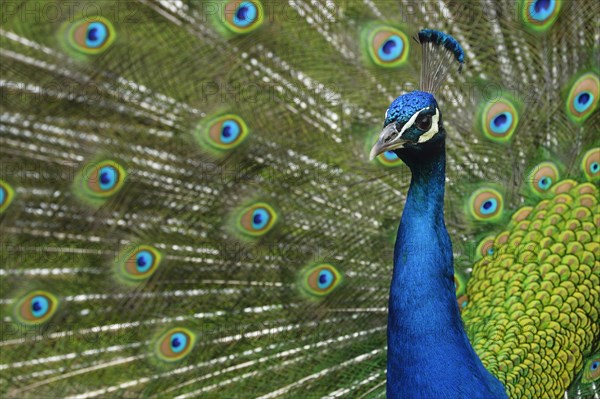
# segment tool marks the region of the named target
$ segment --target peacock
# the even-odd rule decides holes
[[[211,0],[77,0],[10,0],[1,4],[0,221],[1,258],[0,279],[0,394],[7,398],[422,398],[600,398],[600,220],[599,5],[592,1],[420,2],[377,0]]]

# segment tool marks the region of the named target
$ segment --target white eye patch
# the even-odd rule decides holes
[[[432,122],[430,130],[420,136],[418,140],[419,143],[425,142],[429,140],[437,133],[438,133],[439,127],[438,129],[439,115],[439,111],[436,107],[436,112],[433,116],[432,118]]]
[[[437,112],[432,117],[432,124],[430,129],[419,137],[418,143],[422,143],[430,140],[438,131],[439,111],[436,107],[435,111]],[[404,125],[398,134],[389,142],[390,144],[401,140],[404,132],[411,128],[420,114],[422,112],[431,108],[429,106],[418,111],[414,114],[411,117]],[[397,132],[395,125],[392,123],[385,127],[385,130],[389,129],[391,131]]]
[[[429,106],[418,111],[414,114],[411,117],[404,125],[399,133],[399,137],[397,138],[401,138],[403,133],[407,130],[413,126],[417,118],[420,114],[422,112],[429,109]]]

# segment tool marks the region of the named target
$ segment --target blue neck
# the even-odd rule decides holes
[[[452,245],[444,223],[445,147],[443,139],[436,143],[432,143],[425,153],[401,154],[402,159],[411,167],[412,178],[396,241],[394,256],[394,269],[390,293],[388,324],[387,398],[506,398],[503,386],[484,367],[472,348],[464,330],[455,294]]]

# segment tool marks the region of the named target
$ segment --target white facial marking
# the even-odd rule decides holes
[[[418,117],[423,111],[431,109],[431,107],[426,107],[413,114],[403,127],[400,132],[396,131],[396,123],[391,123],[384,127],[383,131],[380,134],[379,140],[380,142],[395,133],[397,133],[392,141],[385,142],[385,148],[392,149],[402,148],[403,144],[395,145],[398,142],[403,142],[402,137],[403,133],[412,127]],[[435,107],[435,114],[432,118],[432,126],[429,131],[421,135],[418,140],[418,143],[422,143],[431,139],[439,130],[438,124],[439,120],[439,110]],[[375,151],[379,150],[376,145],[371,149],[370,159],[373,159],[377,154]],[[386,120],[389,110],[389,108],[386,112]]]
[[[425,142],[431,139],[438,131],[439,112],[437,108],[436,107],[436,112],[435,114],[432,118],[432,124],[430,130],[419,137],[418,142],[421,143]]]
[[[402,128],[399,134],[398,138],[400,138],[405,131],[412,127],[416,119],[422,111],[427,110],[430,108],[428,107],[425,108],[420,110],[411,116],[411,117]]]
[[[389,111],[389,107],[387,110],[386,108],[385,115],[384,119],[387,119]]]

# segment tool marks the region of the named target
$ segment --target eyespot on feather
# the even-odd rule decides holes
[[[521,11],[523,20],[526,26],[535,31],[541,32],[547,30],[556,20],[559,14],[561,6],[561,2],[558,0],[527,0],[521,2]]]
[[[488,236],[483,239],[480,242],[477,247],[476,252],[476,258],[480,258],[488,256],[492,256],[495,252],[494,244],[495,238],[495,236]]]
[[[206,123],[201,124],[198,136],[201,145],[208,145],[210,149],[217,150],[223,152],[230,150],[240,145],[246,138],[249,132],[247,125],[241,117],[233,114],[227,114],[212,118]]]
[[[162,335],[160,337],[156,342],[155,351],[158,357],[162,360],[168,362],[172,362],[180,360],[187,356],[191,351],[195,344],[195,336],[189,329],[179,327],[171,329]]]
[[[457,298],[457,300],[460,312],[462,313],[462,312],[467,305],[468,303],[468,296],[466,295],[461,295],[461,296]]]
[[[366,46],[368,55],[372,62],[379,66],[391,68],[399,66],[403,64],[407,61],[410,48],[410,43],[405,35],[401,30],[388,26],[378,26],[371,29],[366,36]]]
[[[91,19],[86,18],[72,23],[67,30],[67,41],[71,48],[83,54],[95,55],[103,52],[113,43],[116,37],[116,32],[113,26],[109,20],[105,18],[96,16]]]
[[[476,219],[482,221],[492,221],[497,219],[501,216],[503,208],[503,199],[501,194],[496,190],[489,188],[483,188],[475,191],[471,196],[469,200],[469,213]]]
[[[600,353],[596,353],[594,356],[585,363],[583,370],[582,383],[589,383],[600,380]]]
[[[583,158],[581,163],[581,167],[586,177],[590,181],[596,181],[600,179],[600,147],[598,148],[593,148],[586,152]]]
[[[559,181],[560,177],[557,166],[551,162],[542,162],[532,169],[529,174],[528,183],[531,190],[536,193],[541,195],[546,194],[555,183]]]
[[[117,270],[120,276],[131,281],[140,281],[145,280],[151,277],[157,269],[161,263],[162,255],[156,248],[148,245],[139,245],[135,249],[127,251],[122,255],[117,263]]]
[[[342,277],[338,270],[332,264],[321,264],[306,269],[301,272],[301,286],[306,293],[315,297],[321,297],[330,293],[341,283]]]
[[[86,165],[78,174],[75,183],[75,191],[81,198],[97,204],[101,203],[106,199],[116,194],[123,187],[127,174],[124,168],[115,161],[111,160],[105,160],[98,162],[93,162]]]
[[[43,323],[50,319],[56,311],[58,306],[58,301],[56,297],[48,291],[37,290],[29,293],[17,301],[15,308],[15,315],[20,322],[24,324],[34,325]]]
[[[584,74],[575,81],[572,86],[567,97],[566,110],[567,114],[574,122],[581,123],[585,121],[596,110],[599,100],[600,80],[596,74],[592,72]]]
[[[6,182],[0,179],[0,214],[4,212],[10,205],[14,198],[14,191],[12,187]]]
[[[455,291],[457,298],[458,298],[465,294],[466,290],[467,279],[461,274],[459,273],[455,273],[454,276]]]
[[[239,213],[237,225],[240,232],[245,235],[250,236],[260,236],[265,234],[274,227],[278,218],[277,212],[269,205],[263,202],[259,202],[246,208]]]
[[[388,167],[395,167],[403,164],[402,160],[392,151],[385,151],[384,153],[380,154],[376,157],[377,161],[382,165]]]
[[[223,8],[223,22],[227,29],[236,34],[243,34],[248,33],[260,27],[263,22],[264,16],[264,11],[261,2],[257,0],[246,0],[242,1],[236,0],[228,1]]]
[[[480,129],[485,137],[496,142],[508,142],[514,133],[519,123],[519,117],[518,112],[514,104],[506,98],[502,98],[496,101],[487,103],[484,107],[480,117]]]

